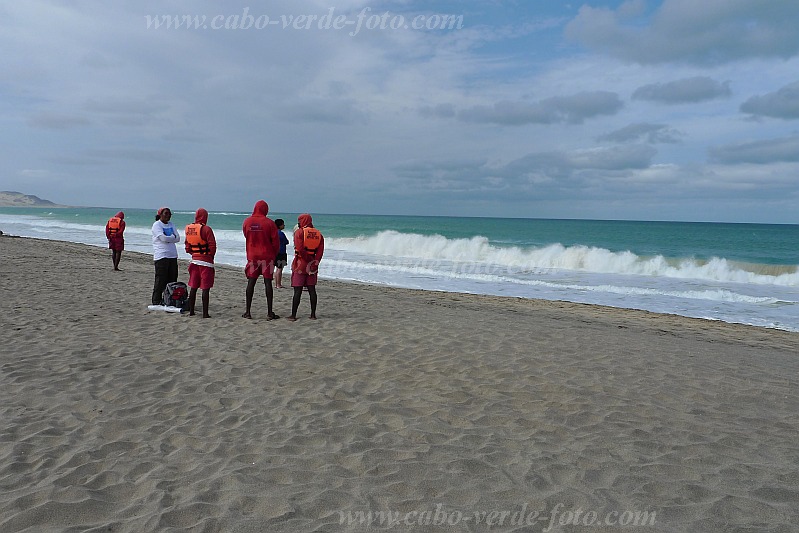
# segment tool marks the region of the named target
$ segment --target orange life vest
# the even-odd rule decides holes
[[[204,224],[196,223],[186,225],[185,232],[185,241],[188,246],[188,251],[193,254],[204,254],[206,255],[210,253],[208,242],[201,237],[201,230]]]
[[[305,248],[308,253],[315,254],[322,241],[322,237],[321,232],[315,228],[311,227],[303,227],[303,241]]]
[[[111,237],[116,237],[120,230],[122,221],[119,217],[113,217],[109,219],[108,224],[109,233]]]

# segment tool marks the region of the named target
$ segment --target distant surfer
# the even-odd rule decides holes
[[[105,229],[106,236],[109,244],[109,248],[112,252],[113,271],[120,271],[119,266],[124,245],[124,233],[126,225],[124,219],[124,212],[120,211],[108,220]]]
[[[324,239],[320,231],[313,226],[311,215],[306,213],[298,216],[298,228],[294,233],[294,242],[295,256],[292,263],[292,270],[291,283],[294,291],[292,303],[292,313],[287,319],[293,321],[297,320],[296,316],[304,287],[309,291],[311,311],[309,319],[316,320],[317,297],[316,288],[319,264],[322,258],[324,250]]]

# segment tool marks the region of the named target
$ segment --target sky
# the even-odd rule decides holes
[[[625,1],[485,0],[463,1],[297,0],[268,2],[27,0],[0,3],[0,190],[20,191],[68,205],[227,210],[247,211],[261,197],[277,212],[799,223],[799,3],[795,0],[635,0]]]

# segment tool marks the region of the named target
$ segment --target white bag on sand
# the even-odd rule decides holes
[[[179,307],[172,306],[156,305],[149,305],[147,310],[154,311],[163,311],[171,313],[182,313],[183,309]]]

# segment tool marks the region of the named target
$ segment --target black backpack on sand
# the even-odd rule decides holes
[[[188,299],[189,291],[187,285],[182,282],[169,282],[167,285],[163,293],[164,306],[170,306],[177,307],[183,310],[187,309],[188,305]]]

